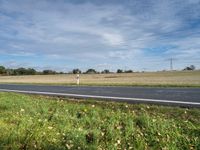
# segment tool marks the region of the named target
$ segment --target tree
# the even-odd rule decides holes
[[[43,74],[46,75],[52,74],[56,74],[56,71],[50,70],[43,70]]]
[[[88,69],[86,72],[86,74],[93,74],[97,73],[95,69]]]
[[[125,73],[132,73],[134,71],[130,70],[126,70]]]
[[[72,73],[75,74],[81,73],[81,70],[79,69],[73,69]]]
[[[107,69],[104,70],[100,73],[107,74],[111,72]]]
[[[35,75],[37,73],[35,69],[31,68],[27,68],[29,69],[26,69],[26,75]]]
[[[5,74],[6,72],[6,68],[4,66],[0,66],[0,74]]]
[[[15,75],[26,75],[26,69],[22,67],[21,68],[15,69],[14,72]]]
[[[6,74],[9,75],[14,75],[14,69],[6,69]]]
[[[123,73],[123,70],[122,69],[118,69],[117,72],[118,73]]]
[[[191,70],[195,70],[195,66],[193,65],[190,66]]]
[[[195,70],[195,66],[194,65],[191,65],[186,67],[182,70]]]

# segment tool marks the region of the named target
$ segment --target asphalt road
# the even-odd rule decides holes
[[[28,85],[6,84],[0,84],[0,91],[14,92],[34,94],[40,94],[49,95],[62,96],[80,98],[91,98],[107,100],[118,101],[125,101],[131,103],[154,103],[159,104],[185,106],[200,107],[200,88],[165,88],[157,87],[159,88],[151,87],[105,87],[99,86],[101,87],[93,86],[60,86],[38,85]]]

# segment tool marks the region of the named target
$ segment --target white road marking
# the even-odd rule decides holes
[[[181,104],[196,105],[200,105],[200,103],[196,102],[192,102],[178,101],[163,100],[153,99],[136,98],[119,97],[104,96],[92,95],[86,95],[76,94],[62,93],[46,92],[31,91],[17,90],[1,89],[0,90],[0,91],[5,92],[14,92],[21,93],[38,94],[52,95],[63,96],[76,97],[85,98],[95,98],[104,99],[121,100],[138,101],[148,102],[152,102],[167,103]]]

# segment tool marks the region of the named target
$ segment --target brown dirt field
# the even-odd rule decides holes
[[[134,73],[127,73],[115,74],[117,73],[109,74],[81,74],[80,77],[80,83],[83,85],[130,85],[128,86],[134,85],[159,86],[200,86],[200,71],[174,71],[172,72],[156,72]],[[11,76],[0,76],[0,83],[22,83],[41,84],[48,84],[69,85],[76,84],[76,75],[70,74],[67,74],[63,75],[43,75]]]

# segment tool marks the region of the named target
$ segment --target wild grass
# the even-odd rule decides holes
[[[148,86],[179,87],[200,87],[200,71],[175,71],[171,72],[153,72],[137,73],[107,74],[81,74],[80,77],[80,84],[83,85],[94,85],[115,86]],[[42,84],[63,85],[76,85],[76,75],[70,74],[66,74],[68,75],[44,75],[22,76],[0,76],[0,83],[21,83],[27,84],[25,83],[34,84]]]
[[[127,149],[148,150],[153,149],[174,150],[178,149],[182,150],[195,149],[200,149],[200,110],[183,108],[136,104],[132,105],[124,103],[101,102],[88,100],[79,100],[65,99],[56,97],[38,96],[10,93],[6,93],[0,92],[0,149],[49,149],[47,150],[56,149],[60,150],[69,149],[96,149],[102,150],[105,149]]]

